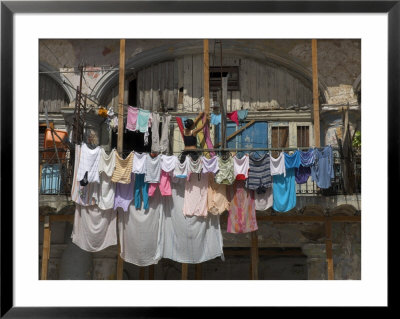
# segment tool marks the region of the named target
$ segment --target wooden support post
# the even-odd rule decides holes
[[[121,155],[123,148],[123,131],[124,127],[123,126],[124,104],[124,100],[125,78],[125,39],[120,39],[120,59],[119,80],[118,111],[118,128],[117,151]]]
[[[154,265],[150,265],[148,268],[148,273],[149,271],[148,276],[149,280],[154,280],[154,279],[155,266]]]
[[[196,264],[195,267],[195,279],[198,280],[202,280],[202,264],[200,263],[198,264]]]
[[[122,280],[123,278],[123,260],[120,255],[121,251],[121,246],[119,240],[118,243],[118,249],[117,266],[117,280]]]
[[[210,110],[209,86],[209,44],[208,39],[204,39],[203,42],[203,67],[204,75],[203,77],[204,81],[204,86],[203,84],[204,90],[204,111],[207,117],[208,117]]]
[[[259,261],[258,250],[258,238],[257,231],[253,231],[252,233],[251,231],[251,279],[254,280],[258,280],[258,265]]]
[[[312,39],[312,63],[313,85],[313,107],[314,129],[314,135],[315,147],[320,147],[320,121],[319,98],[318,83],[318,79],[317,48],[317,41],[316,39]]]
[[[326,237],[325,242],[326,240],[326,246],[327,264],[328,280],[334,280],[334,268],[333,263],[332,242],[332,225],[331,221],[329,217],[327,217],[325,223],[325,227]]]
[[[47,280],[48,266],[48,264],[50,256],[50,251],[51,235],[50,220],[49,216],[45,216],[44,225],[43,249],[42,252],[42,263],[41,276],[41,280]]]
[[[139,279],[141,280],[145,280],[145,267],[140,267],[139,270]]]
[[[118,109],[118,131],[117,144],[117,148],[118,154],[122,156],[123,148],[123,121],[124,109],[125,73],[125,39],[120,39],[120,58],[119,81],[119,91],[118,102],[119,100]],[[118,249],[117,272],[117,280],[123,280],[123,261],[120,255],[121,251],[121,246],[122,245],[118,244]]]
[[[182,265],[182,269],[181,278],[183,280],[187,280],[188,278],[188,265],[187,263],[183,263]]]
[[[228,77],[226,76],[227,77],[222,77],[222,95],[221,114],[221,142],[222,148],[226,148],[226,119],[227,99],[227,93]]]

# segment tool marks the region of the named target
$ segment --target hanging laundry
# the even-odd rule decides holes
[[[142,267],[148,266],[153,264],[157,264],[162,257],[163,245],[163,231],[164,209],[160,194],[157,193],[149,199],[149,205],[148,209],[135,208],[133,204],[129,205],[127,212],[122,212],[119,208],[118,213],[118,230],[121,250],[120,257],[126,262]]]
[[[314,149],[310,149],[307,151],[301,151],[300,153],[301,165],[305,167],[309,167],[314,164],[314,157],[315,157],[314,153]]]
[[[290,155],[287,153],[283,152],[285,157],[285,165],[286,169],[294,168],[298,168],[300,166],[301,162],[300,151],[296,150],[292,155]]]
[[[213,149],[214,147],[211,139],[209,126],[206,124],[205,126],[204,124],[203,131],[206,143],[208,149]],[[208,153],[205,154],[208,156],[215,156],[215,152],[210,151],[212,152]],[[204,120],[207,115],[205,113],[203,120],[204,122]]]
[[[108,176],[112,176],[113,172],[115,168],[115,157],[116,151],[117,150],[113,149],[112,150],[108,156],[103,147],[102,149],[101,147],[99,164],[98,166],[99,174],[103,172]]]
[[[75,208],[73,229],[71,234],[72,242],[83,250],[90,252],[98,252],[110,246],[117,245],[116,220],[116,214],[114,214],[112,209],[108,210],[100,210],[97,205],[89,206],[86,207],[76,204]]]
[[[196,174],[202,173],[202,160],[200,156],[196,159],[198,160],[193,160],[189,155],[188,159],[189,159],[188,163],[188,167],[189,175],[192,173],[198,173]],[[188,177],[189,179],[189,176]]]
[[[150,183],[148,191],[148,196],[153,196],[157,188],[158,187],[162,196],[171,196],[171,181],[170,183],[171,178],[170,173],[163,171],[161,171],[160,182],[158,183]]]
[[[81,149],[81,145],[75,145],[75,149],[74,171],[71,192],[71,200],[80,205],[89,206],[97,204],[98,200],[98,193],[99,183],[90,183],[86,186],[81,186],[79,181],[77,177],[78,173],[79,164],[80,164]]]
[[[249,169],[248,178],[246,181],[246,187],[249,189],[254,190],[259,193],[265,193],[267,189],[272,186],[272,181],[270,169],[270,155],[267,153],[260,158],[256,158],[250,154],[249,159]]]
[[[117,150],[113,149],[108,156],[102,147],[99,164],[100,183],[98,197],[98,204],[99,208],[105,210],[114,208],[115,191],[116,185],[111,179],[115,168],[115,156]]]
[[[131,131],[136,131],[137,129],[137,122],[139,113],[139,109],[135,107],[129,106],[128,107],[127,114],[127,118],[126,129],[130,130]]]
[[[169,150],[169,130],[171,115],[165,115],[161,116],[157,113],[153,113],[152,124],[152,142],[151,151],[155,153],[166,152],[170,151]],[[160,119],[162,119],[161,139],[160,140],[159,131]]]
[[[269,187],[266,192],[261,194],[254,192],[255,202],[255,209],[260,211],[264,211],[273,206],[273,193],[272,188],[274,187]]]
[[[232,112],[228,113],[227,112],[227,117],[231,120],[237,124],[235,125],[239,125],[239,123],[238,115],[237,111]]]
[[[235,183],[227,188],[228,198],[230,202],[230,208],[228,213],[227,230],[228,233],[245,233],[254,231],[258,229],[255,210],[254,191],[246,189],[244,181],[238,180],[240,181],[235,181]]]
[[[144,181],[147,183],[158,183],[160,182],[161,170],[161,157],[159,156],[152,157],[148,154],[147,153],[145,165],[146,167],[145,173],[145,177]]]
[[[111,177],[106,175],[104,171],[100,173],[100,184],[98,194],[98,207],[103,210],[113,209],[114,207],[115,191],[116,187],[116,183],[115,183],[111,181]]]
[[[207,203],[207,208],[208,212],[214,215],[221,214],[226,211],[229,210],[230,204],[227,198],[226,189],[226,184],[219,184],[215,183],[214,179],[214,175],[212,173],[208,173],[208,178],[209,184],[208,182]]]
[[[150,115],[150,111],[148,110],[139,109],[139,111],[136,126],[136,130],[141,131],[139,132],[144,133],[148,131],[148,127]]]
[[[114,210],[117,210],[118,207],[121,207],[125,213],[128,209],[128,207],[132,201],[134,197],[134,182],[135,176],[132,172],[131,175],[131,183],[127,184],[116,183],[115,197],[114,202]]]
[[[237,113],[239,122],[242,122],[247,118],[248,114],[248,110],[238,110]]]
[[[132,166],[132,172],[136,174],[145,174],[146,164],[145,166],[147,153],[140,153],[134,152],[134,154]]]
[[[185,192],[183,210],[183,214],[186,216],[207,216],[207,198],[208,180],[208,176],[201,174],[190,174],[190,176],[186,182],[185,187]]]
[[[179,161],[177,157],[173,155],[171,156],[165,155],[161,155],[161,169],[165,172],[172,172],[175,168],[177,164]]]
[[[235,178],[234,171],[234,164],[233,159],[230,155],[226,160],[221,157],[218,158],[218,163],[219,169],[216,175],[215,176],[215,182],[219,184],[223,184],[230,185],[234,182]]]
[[[295,179],[297,184],[303,184],[307,182],[311,174],[311,170],[310,166],[314,164],[314,151],[315,150],[311,149],[307,151],[300,151],[301,164],[300,167],[295,169]]]
[[[181,117],[176,117],[176,121],[179,128],[180,132],[182,136],[183,139],[184,137],[184,129],[183,122]]]
[[[238,156],[236,154],[233,158],[234,166],[234,175],[236,180],[244,180],[248,178],[249,164],[249,158],[247,154],[246,154],[240,158],[236,157]]]
[[[148,192],[149,184],[144,182],[145,174],[136,174],[135,176],[134,191],[134,196],[135,208],[137,209],[141,209],[142,205],[142,198],[143,200],[143,207],[144,209],[148,209],[149,205],[149,201]]]
[[[314,163],[311,167],[311,172],[312,180],[316,182],[317,186],[323,189],[328,189],[331,185],[331,181],[334,177],[333,158],[333,154],[331,146],[326,146],[325,148],[319,149],[314,149]]]
[[[212,173],[216,174],[218,172],[219,168],[218,162],[219,162],[217,156],[214,156],[209,159],[204,156],[201,157],[203,169],[202,167],[202,173]]]
[[[112,176],[112,181],[116,183],[129,184],[131,181],[131,177],[134,155],[132,151],[125,159],[121,158],[116,152],[115,157],[116,161],[115,162],[115,169]]]
[[[177,162],[173,174],[173,176],[180,178],[187,178],[189,171],[189,157],[186,157],[183,163]]]
[[[213,125],[219,125],[221,122],[221,114],[217,114],[211,113],[211,118],[210,123]]]
[[[77,178],[80,182],[84,177],[87,172],[87,182],[90,183],[95,182],[100,183],[99,177],[99,173],[98,168],[100,157],[100,152],[101,148],[98,146],[92,150],[88,147],[86,143],[82,143]]]
[[[172,178],[172,196],[163,198],[164,208],[165,214],[163,226],[163,244],[162,257],[181,263],[186,263],[195,264],[202,263],[215,258],[220,257],[224,260],[223,249],[223,240],[220,227],[219,215],[214,215],[210,214],[206,217],[193,216],[189,217],[183,215],[182,212],[184,204],[185,184],[185,180],[177,178]]]
[[[297,184],[303,184],[307,182],[311,173],[311,168],[309,167],[305,167],[301,165],[300,166],[299,168],[295,168],[295,180]]]
[[[286,169],[286,176],[280,175],[273,175],[273,209],[278,212],[286,212],[292,209],[296,206],[296,198],[295,175],[295,168]]]
[[[270,155],[270,168],[271,176],[274,175],[278,175],[283,174],[285,177],[286,175],[285,160],[285,153],[283,152],[281,152],[279,156],[276,159],[274,158]]]

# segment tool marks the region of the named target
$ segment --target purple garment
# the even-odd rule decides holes
[[[309,167],[305,167],[301,165],[300,166],[299,168],[295,168],[295,180],[297,184],[302,184],[306,183],[308,179],[311,174],[311,168]]]
[[[305,167],[309,167],[314,164],[314,158],[315,158],[314,154],[314,150],[312,149],[309,150],[305,152],[303,151],[300,152],[301,165]]]
[[[127,184],[116,183],[115,197],[114,200],[114,210],[117,210],[118,206],[122,208],[124,212],[128,211],[129,204],[130,204],[134,197],[134,185],[135,175],[133,172],[131,175],[131,183]]]

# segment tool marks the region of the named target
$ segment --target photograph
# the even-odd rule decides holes
[[[39,280],[361,280],[361,39],[235,39],[231,38],[211,39],[39,39],[39,99],[38,104],[39,186],[39,248]]]

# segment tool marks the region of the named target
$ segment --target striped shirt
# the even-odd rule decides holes
[[[133,153],[131,152],[126,158],[126,159],[121,158],[116,152],[115,156],[115,169],[112,176],[112,181],[124,184],[130,184],[131,180],[132,167],[133,163]]]
[[[249,169],[248,178],[246,181],[246,188],[254,190],[258,193],[265,193],[267,189],[272,186],[272,183],[270,167],[270,155],[266,153],[264,156],[258,159],[251,156],[249,156]]]

